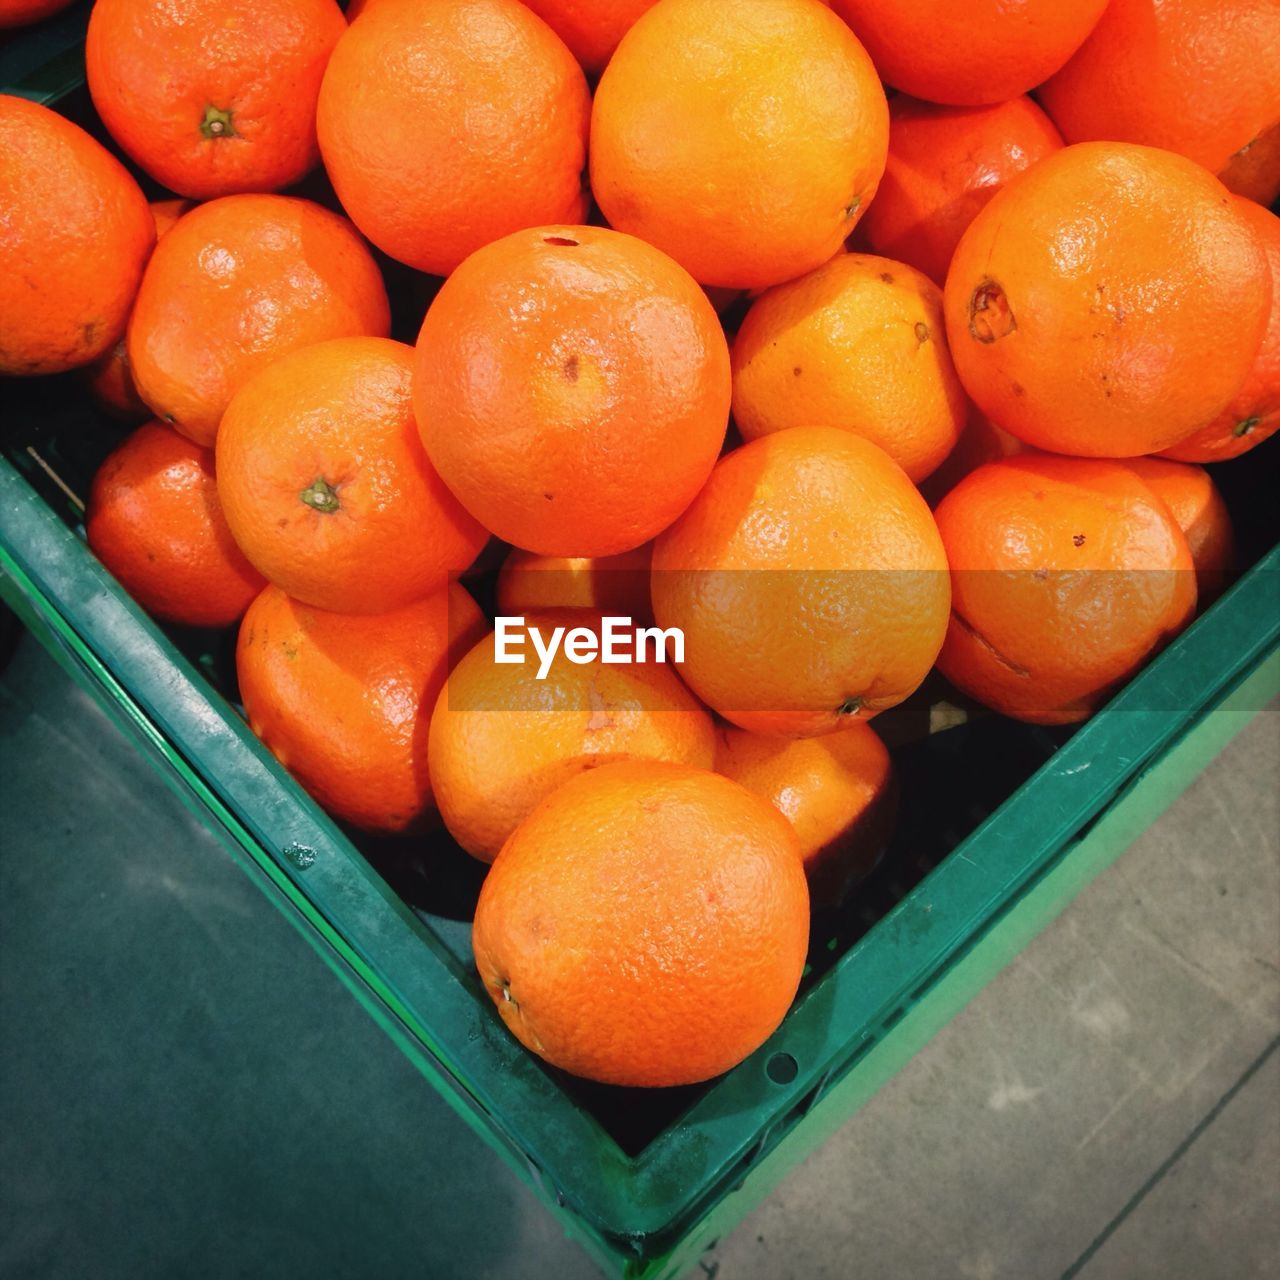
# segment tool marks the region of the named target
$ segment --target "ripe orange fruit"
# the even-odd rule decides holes
[[[601,614],[629,617],[638,622],[650,620],[649,579],[652,545],[647,543],[630,551],[606,557],[543,557],[514,547],[503,562],[496,584],[496,608],[502,615],[521,616],[553,609],[588,609]]]
[[[766,436],[727,454],[685,514],[655,542],[651,590],[655,617],[662,628],[680,627],[686,640],[682,677],[718,713],[747,730],[789,736],[812,736],[864,720],[902,701],[924,680],[941,646],[947,623],[950,587],[942,545],[927,505],[901,469],[878,447],[845,430],[800,427]]]
[[[144,401],[162,418],[199,443],[212,444],[228,401],[249,378],[286,352],[329,338],[359,334],[387,335],[390,312],[381,275],[367,248],[346,220],[306,200],[272,195],[236,195],[212,201],[191,211],[167,234],[149,263],[129,322],[127,348],[135,382]]]
[[[896,807],[889,753],[874,729],[863,723],[854,723],[844,730],[818,738],[794,740],[761,735],[730,727],[720,729],[714,769],[764,798],[788,818],[799,838],[812,904],[816,908],[837,906],[855,884],[866,877],[878,864],[892,830]]]
[[[364,234],[387,254],[422,271],[446,275],[473,251],[517,229],[558,221],[579,221],[585,214],[580,178],[585,164],[590,101],[584,75],[565,46],[543,22],[515,0],[380,0],[363,11],[336,48],[320,93],[317,125],[325,166],[344,208]]]
[[[970,409],[947,350],[940,288],[914,268],[880,257],[843,253],[808,275],[769,290],[753,304],[742,323],[732,349],[734,419],[746,441],[795,426],[841,427],[876,443],[917,482],[932,472],[954,447]]]
[[[213,454],[156,421],[139,428],[105,459],[94,478],[86,511],[86,531],[89,548],[145,610],[161,620],[193,626],[224,627],[238,620],[265,582],[236,546],[221,508],[215,482]]]
[[[1167,507],[1185,536],[1195,565],[1199,607],[1204,609],[1223,592],[1235,567],[1235,539],[1230,515],[1226,504],[1208,472],[1199,466],[1156,458],[1133,458],[1124,462]]]
[[[970,416],[953,451],[920,489],[932,507],[963,478],[983,464],[1030,451],[1029,447],[1016,437],[996,425],[982,413],[974,411]]]
[[[1214,420],[1165,451],[1164,456],[1187,462],[1217,462],[1236,457],[1254,448],[1280,429],[1280,218],[1247,199],[1233,197],[1233,205],[1253,230],[1264,253],[1272,286],[1271,304],[1267,325],[1244,383],[1231,401]]]
[[[335,0],[185,0],[178,6],[163,0],[97,0],[90,17],[85,48],[87,79],[95,107],[113,137],[133,160],[164,186],[180,194],[201,199],[239,192],[276,190],[300,180],[319,160],[314,123],[316,102],[326,62],[347,24]]]
[[[951,622],[937,666],[961,690],[1003,714],[1035,723],[1058,724],[1082,720],[1192,619],[1196,603],[1195,569],[1186,539],[1168,509],[1127,465],[1113,461],[1024,455],[985,465],[964,479],[937,507],[937,522],[952,568],[954,597]]]
[[[1219,173],[1219,178],[1229,190],[1266,206],[1273,205],[1280,196],[1280,122],[1237,152]]]
[[[890,102],[889,152],[884,178],[861,226],[873,251],[917,268],[942,285],[959,237],[980,210],[1012,178],[1064,145],[1054,125],[1033,101],[1023,95],[995,105],[968,108],[940,106],[899,95]]]
[[[622,37],[645,11],[654,6],[655,0],[526,0],[527,5],[551,26],[590,75],[602,71]]]
[[[498,536],[525,549],[550,556],[605,556],[631,549],[649,540],[687,506],[710,472],[724,439],[731,393],[728,350],[715,312],[692,278],[665,255],[643,242],[602,227],[549,227],[516,233],[477,252],[446,281],[428,311],[418,340],[413,399],[423,442],[437,469],[467,510]]]
[[[35,23],[69,6],[73,0],[0,0],[0,30],[7,30]]]
[[[150,411],[137,393],[127,355],[127,344],[123,335],[114,346],[86,368],[84,372],[88,391],[98,406],[111,416],[126,420],[143,420],[150,416]],[[155,222],[157,242],[192,205],[187,199],[151,202],[150,207]]]
[[[575,1075],[613,1084],[658,1087],[697,1082],[725,1072],[760,1046],[781,1022],[797,990],[808,944],[808,901],[795,833],[773,806],[723,777],[687,766],[640,761],[611,764],[566,783],[538,807],[509,840],[482,886],[471,937],[479,975],[509,1029],[528,1049]]]
[[[730,7],[712,0],[661,0],[627,32],[600,80],[592,113],[591,186],[609,225],[641,237],[673,256],[703,284],[748,289],[777,284],[818,267],[836,253],[870,203],[884,168],[888,128],[887,104],[871,61],[846,26],[817,0],[757,0]]]
[[[25,99],[0,94],[0,300],[0,374],[25,375],[60,372],[90,362],[112,346],[121,335],[148,255],[155,241],[155,227],[142,192],[121,164],[79,127],[50,110]]]
[[[996,423],[1033,446],[1070,454],[1119,457],[1155,452],[1175,444],[1221,413],[1240,387],[1266,324],[1270,290],[1264,255],[1253,232],[1219,182],[1194,163],[1172,153],[1128,144],[1085,143],[1063,149],[1016,178],[979,213],[961,239],[948,274],[944,304],[952,356],[966,392]]]
[[[343,338],[285,354],[243,386],[229,405],[217,441],[217,466],[224,508],[237,542],[268,579],[302,602],[343,613],[382,613],[427,596],[471,563],[487,539],[485,531],[461,509],[429,462],[418,439],[411,408],[412,349],[383,338]]]
[[[539,659],[526,641],[524,664],[497,663],[493,634],[482,640],[459,662],[437,700],[430,727],[431,780],[441,815],[459,845],[482,860],[491,862],[512,832],[542,799],[571,777],[614,760],[647,758],[711,768],[715,747],[712,720],[682,684],[671,667],[660,663],[613,665],[596,660],[579,666],[561,649],[542,680],[538,680]],[[555,626],[584,626],[599,635],[599,615],[532,615],[526,620],[548,636]]]
[[[251,729],[310,794],[333,816],[368,831],[391,833],[419,828],[432,805],[427,756],[427,717],[453,660],[484,630],[483,614],[461,585],[453,584],[398,610],[374,616],[350,616],[314,609],[270,585],[254,600],[241,626],[236,653],[239,687]]]
[[[1007,101],[1035,87],[1063,65],[1086,39],[1106,7],[1108,0],[972,0],[961,6],[939,0],[832,0],[832,5],[864,43],[883,79],[903,92],[928,101],[956,105],[981,105]]]
[[[1140,143],[1179,152],[1216,173],[1225,168],[1234,155],[1280,121],[1280,6],[1273,0],[1113,0],[1080,51],[1038,91],[1042,103],[1068,142],[1102,139]]]

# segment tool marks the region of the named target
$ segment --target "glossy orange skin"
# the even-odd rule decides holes
[[[964,692],[1007,716],[1034,723],[1061,724],[1084,719],[1192,619],[1196,605],[1195,569],[1188,543],[1166,505],[1122,462],[1024,454],[982,466],[958,484],[937,507],[937,523],[951,563],[954,595],[952,619],[938,662],[939,670]]]
[[[644,758],[711,768],[715,747],[712,719],[681,682],[673,665],[652,662],[627,665],[571,662],[561,648],[544,679],[537,679],[538,657],[527,641],[524,664],[497,663],[492,633],[484,638],[458,663],[435,705],[430,728],[432,783],[444,822],[459,844],[477,858],[491,863],[509,836],[538,803],[568,779],[613,760]],[[526,615],[548,637],[555,626],[585,626],[599,633],[599,615],[558,613]]]
[[[115,345],[84,370],[86,386],[95,403],[108,414],[124,421],[143,421],[150,416],[150,411],[137,392],[128,359],[126,342],[123,336]],[[155,222],[157,242],[171,228],[180,216],[192,207],[192,202],[182,199],[151,202],[150,208]]]
[[[25,26],[41,20],[69,6],[72,0],[0,0],[0,31]]]
[[[1038,91],[1041,102],[1068,142],[1104,139],[1135,142],[1179,152],[1216,173],[1226,167],[1234,154],[1280,120],[1280,6],[1273,0],[1111,0],[1105,14],[1076,56]]]
[[[1054,125],[1033,101],[1023,95],[995,105],[968,108],[940,106],[898,94],[890,103],[889,158],[880,188],[861,225],[869,246],[878,254],[910,264],[941,285],[961,235],[980,210],[1010,179],[1064,145]]]
[[[962,383],[973,401],[1000,426],[1037,448],[1085,456],[1134,456],[1169,448],[1218,415],[1238,392],[1266,324],[1271,290],[1264,256],[1253,231],[1221,184],[1197,165],[1172,153],[1129,144],[1083,143],[1056,152],[1014,180],[979,213],[961,239],[948,274],[944,302],[951,352]]]
[[[1162,453],[1164,457],[1187,462],[1218,462],[1237,457],[1249,451],[1280,429],[1280,218],[1255,203],[1240,197],[1233,197],[1234,206],[1252,228],[1265,255],[1272,286],[1272,299],[1267,325],[1246,378],[1233,399],[1214,420]]]
[[[422,271],[446,275],[473,251],[520,228],[585,217],[581,175],[585,165],[590,98],[583,72],[565,46],[545,24],[515,0],[381,0],[365,9],[338,45],[324,78],[316,122],[326,168],[344,208],[365,236],[391,256]]]
[[[1199,607],[1204,609],[1223,592],[1236,568],[1236,554],[1234,530],[1226,503],[1207,471],[1196,465],[1152,457],[1128,459],[1125,463],[1167,507],[1185,536],[1195,565]]]
[[[438,471],[468,511],[499,537],[527,550],[550,556],[605,556],[638,547],[672,522],[701,488],[720,450],[726,429],[731,392],[728,349],[718,319],[707,298],[684,270],[652,246],[604,227],[548,227],[516,233],[477,252],[446,281],[428,311],[418,339],[413,403],[426,449]]]
[[[651,594],[658,625],[683,628],[686,660],[680,672],[694,692],[730,722],[757,732],[799,737],[828,733],[902,702],[923,680],[934,662],[946,631],[950,594],[946,559],[930,511],[908,478],[882,450],[848,431],[813,426],[770,434],[727,454],[685,514],[655,542]]]
[[[0,94],[0,296],[0,375],[31,375],[61,372],[90,362],[112,347],[122,334],[145,263],[155,241],[155,226],[142,192],[123,166],[83,130],[49,109],[24,99]]]
[[[305,604],[344,613],[379,613],[404,606],[435,591],[471,563],[487,539],[487,533],[461,509],[427,459],[414,427],[410,399],[412,349],[383,338],[345,338],[317,344],[286,354],[246,384],[229,405],[217,443],[218,472],[226,515],[239,544],[268,579]]]
[[[482,612],[461,586],[453,584],[397,611],[371,616],[349,616],[318,610],[269,585],[252,603],[239,632],[236,659],[239,687],[251,729],[329,814],[369,832],[396,833],[420,828],[433,805],[428,766],[427,724],[430,710],[453,662],[485,627]]]
[[[767,291],[748,310],[732,346],[733,417],[745,441],[789,427],[820,425],[847,429],[877,444],[917,483],[935,470],[956,444],[970,409],[947,349],[940,288],[912,267],[879,256],[842,253],[810,274]]]
[[[138,392],[155,413],[201,444],[212,444],[230,398],[248,379],[287,352],[325,339],[353,335],[386,336],[391,319],[384,285],[374,258],[348,221],[307,200],[274,195],[236,195],[209,202],[189,212],[165,238],[147,266],[128,326],[127,350]]]
[[[609,225],[638,236],[670,254],[704,284],[750,290],[780,283],[818,267],[838,251],[874,196],[885,164],[889,118],[884,93],[866,52],[843,24],[817,0],[754,0],[729,7],[715,0],[662,0],[627,32],[599,82],[592,113],[591,187]]]
[[[508,841],[482,886],[472,932],[478,974],[511,1032],[530,1050],[575,1075],[622,1086],[665,1087],[708,1079],[736,1066],[777,1028],[794,997],[805,960],[809,927],[808,897],[795,835],[786,820],[768,803],[722,776],[685,766],[644,761],[609,764],[566,783],[539,806]]]
[[[501,615],[520,616],[555,609],[585,609],[642,622],[650,621],[649,578],[652,548],[650,543],[632,550],[607,557],[543,557],[513,547],[503,562],[496,584],[496,605]]]
[[[791,823],[799,839],[813,908],[836,907],[854,886],[873,870],[883,854],[896,817],[897,798],[889,752],[872,727],[856,722],[844,730],[815,739],[784,739],[723,726],[718,735],[714,770],[772,803]]]
[[[239,192],[277,190],[301,179],[320,160],[315,131],[315,107],[324,68],[347,23],[334,0],[184,0],[180,6],[165,0],[98,0],[91,13],[85,49],[87,79],[95,107],[113,137],[138,165],[171,191],[201,200]]]
[[[192,626],[225,627],[238,620],[265,582],[236,546],[221,507],[215,480],[213,454],[160,423],[143,424],[104,460],[93,481],[85,514],[88,546],[142,607],[161,620]]]
[[[645,11],[652,7],[657,0],[526,0],[527,6],[545,20],[560,37],[589,74],[598,74],[604,67],[623,36]]]
[[[881,77],[894,87],[917,98],[944,104],[967,106],[1004,102],[1028,91],[1059,69],[1083,43],[1105,10],[1108,0],[969,0],[961,5],[939,0],[832,0],[832,8],[847,21],[867,48]]]

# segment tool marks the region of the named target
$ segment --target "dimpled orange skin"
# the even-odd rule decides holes
[[[1280,121],[1280,6],[1273,0],[1112,0],[1091,36],[1064,68],[1039,89],[1039,99],[1068,142],[1104,139],[1135,142],[1179,152],[1216,173],[1226,168],[1235,153]]]
[[[981,105],[1006,101],[1034,88],[1061,67],[1086,39],[1106,7],[1108,0],[970,0],[962,6],[943,0],[832,0],[832,7],[863,41],[881,77],[891,86],[920,99],[950,105]]]
[[[970,409],[946,346],[941,289],[917,270],[885,258],[851,253],[840,255],[808,275],[769,290],[752,305],[741,325],[732,347],[734,420],[746,441],[788,427],[818,425],[844,428],[877,444],[917,483],[937,468],[955,446]]]
[[[73,0],[0,0],[0,30],[6,30],[25,26],[41,20],[69,6]]]
[[[937,507],[937,522],[953,569],[953,616],[937,667],[959,689],[1005,715],[1032,723],[1059,724],[1083,720],[1193,618],[1196,605],[1196,573],[1187,541],[1166,505],[1123,462],[1024,455],[985,465],[965,478]]]
[[[682,676],[694,692],[727,720],[755,732],[798,737],[827,733],[872,716],[905,699],[928,675],[946,631],[950,597],[947,563],[931,513],[905,473],[878,447],[845,430],[797,427],[763,437],[728,454],[684,515],[655,542],[651,590],[655,616],[661,628],[679,626],[686,637]]]
[[[454,584],[400,610],[373,616],[351,616],[322,611],[293,600],[277,587],[268,586],[251,605],[239,632],[236,659],[239,687],[251,729],[330,815],[370,832],[395,833],[418,829],[433,806],[427,758],[427,717],[452,663],[485,628],[482,612],[461,586]]]
[[[326,170],[345,209],[368,239],[391,256],[422,271],[446,275],[473,251],[520,228],[585,217],[581,175],[585,165],[590,98],[583,73],[566,47],[542,20],[514,0],[380,0],[363,11],[333,53],[320,95],[317,124]]]
[[[1200,466],[1153,457],[1128,459],[1125,463],[1167,507],[1185,536],[1195,565],[1199,606],[1203,610],[1221,594],[1236,566],[1234,529],[1226,503],[1207,471]]]
[[[347,23],[334,0],[184,0],[180,6],[165,0],[97,0],[91,13],[85,45],[86,74],[95,107],[113,137],[135,162],[164,186],[182,195],[203,199],[240,192],[276,190],[298,181],[319,162],[314,112],[324,67]]]
[[[995,105],[968,108],[940,106],[898,94],[890,103],[889,151],[885,174],[861,227],[872,251],[916,267],[942,286],[956,246],[965,229],[985,204],[1013,177],[1064,145],[1054,125],[1033,101],[1023,95]]]
[[[156,421],[139,427],[105,459],[94,478],[86,511],[86,531],[89,547],[142,607],[161,620],[192,626],[225,627],[238,620],[265,582],[235,544],[222,511],[215,482],[213,454]]]
[[[1267,326],[1244,382],[1234,398],[1213,421],[1163,452],[1163,456],[1181,461],[1202,463],[1225,461],[1248,452],[1280,429],[1280,218],[1255,203],[1240,197],[1233,197],[1233,204],[1253,229],[1267,261],[1272,287],[1272,298]]]
[[[313,345],[283,356],[240,389],[227,411],[217,442],[217,466],[224,508],[238,543],[267,578],[298,599],[315,606],[347,613],[378,613],[403,606],[439,589],[451,575],[467,568],[487,540],[487,533],[461,509],[427,459],[416,434],[410,402],[412,348],[385,338],[345,338]]]
[[[500,614],[518,616],[554,609],[586,609],[643,622],[650,621],[649,578],[652,549],[651,543],[638,548],[609,557],[542,557],[513,547],[504,561],[496,582],[496,603]]]
[[[642,14],[652,7],[656,0],[526,0],[528,7],[545,20],[561,38],[589,74],[597,74],[602,71],[622,37]]]
[[[21,98],[0,94],[0,353],[0,375],[34,375],[60,372],[91,362],[120,338],[145,264],[155,241],[155,226],[141,190],[122,165],[83,130],[47,108]]]
[[[485,637],[458,664],[436,703],[430,730],[432,783],[445,824],[462,847],[482,861],[491,861],[515,828],[543,798],[571,777],[614,760],[651,757],[710,769],[716,748],[712,719],[681,683],[672,666],[651,661],[645,664],[572,663],[561,649],[544,680],[536,679],[540,659],[526,639],[523,664],[497,664],[492,635]],[[555,626],[598,628],[598,615],[528,614],[527,621],[549,637]]]
[[[729,780],[699,769],[653,761],[610,764],[571,781],[549,796],[512,835],[483,884],[471,936],[479,975],[509,1030],[529,1049],[574,1075],[613,1084],[654,1088],[692,1083],[722,1074],[760,1046],[778,1026],[794,998],[805,961],[809,928],[808,898],[796,837],[788,823],[770,804]]]
[[[653,538],[688,505],[711,471],[725,436],[731,392],[728,348],[718,319],[706,296],[682,268],[648,244],[604,227],[548,227],[516,233],[476,253],[446,281],[427,312],[417,344],[413,401],[423,441],[436,468],[467,510],[499,537],[531,552],[554,556],[605,556],[629,550]]]
[[[1270,286],[1262,247],[1223,186],[1200,167],[1173,153],[1127,144],[1083,143],[1053,154],[1006,186],[971,223],[955,253],[945,287],[944,306],[951,352],[962,383],[973,401],[1000,426],[1037,448],[1085,456],[1132,456],[1160,451],[1181,441],[1223,411],[1243,382],[1267,320]]]
[[[87,389],[96,404],[108,414],[124,421],[143,421],[150,416],[150,411],[138,394],[128,361],[126,340],[123,335],[116,344],[84,370]],[[187,199],[151,202],[150,208],[155,221],[157,242],[192,205]]]
[[[799,839],[813,908],[836,907],[855,884],[866,877],[877,865],[893,828],[897,799],[889,753],[871,726],[856,722],[840,732],[813,739],[782,739],[723,726],[718,732],[715,771],[734,780],[773,804],[791,823]]]
[[[213,444],[223,412],[234,393],[251,377],[286,352],[330,338],[360,334],[384,336],[389,332],[389,308],[383,281],[373,257],[347,220],[305,199],[251,194],[225,197],[192,209],[165,237],[147,267],[128,326],[127,352],[139,393],[156,414],[201,444]]]
[[[888,132],[888,107],[871,61],[845,25],[817,0],[754,0],[728,7],[713,0],[662,0],[630,28],[601,78],[592,110],[591,190],[610,225],[645,239],[671,255],[705,285],[753,289],[780,283],[820,266],[838,251],[874,196],[884,167]]]

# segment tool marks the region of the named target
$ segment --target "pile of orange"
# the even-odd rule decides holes
[[[99,405],[138,428],[108,456],[88,498],[88,544],[144,608],[171,625],[239,628],[239,692],[251,728],[321,805],[350,827],[420,840],[442,824],[460,848],[491,865],[475,910],[477,973],[514,1035],[553,1064],[603,1082],[660,1087],[713,1077],[759,1048],[786,1015],[805,965],[811,909],[839,910],[889,843],[898,787],[873,717],[909,699],[934,669],[994,713],[1049,725],[1087,718],[1227,585],[1236,567],[1230,517],[1206,463],[1244,458],[1280,427],[1280,220],[1265,207],[1280,191],[1280,9],[1268,0],[743,0],[362,0],[98,0],[88,26],[86,80],[112,151],[45,106],[0,95],[0,374],[80,374]],[[684,644],[678,660],[617,665],[596,656],[617,617]],[[59,6],[46,0],[0,0],[0,27],[39,19]],[[423,306],[393,333],[386,279]],[[510,660],[501,635],[522,618],[527,661]],[[542,662],[528,645],[549,635],[559,647]]]

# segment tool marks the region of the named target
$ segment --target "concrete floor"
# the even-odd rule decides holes
[[[0,810],[6,815],[0,881],[0,1278],[292,1277],[589,1278],[598,1273],[516,1179],[443,1104],[304,943],[36,646],[25,638],[0,682]],[[1251,723],[1173,808],[926,1049],[705,1260],[704,1271],[726,1280],[956,1279],[961,1280],[1240,1280],[1274,1274],[1280,1241],[1280,703]]]

